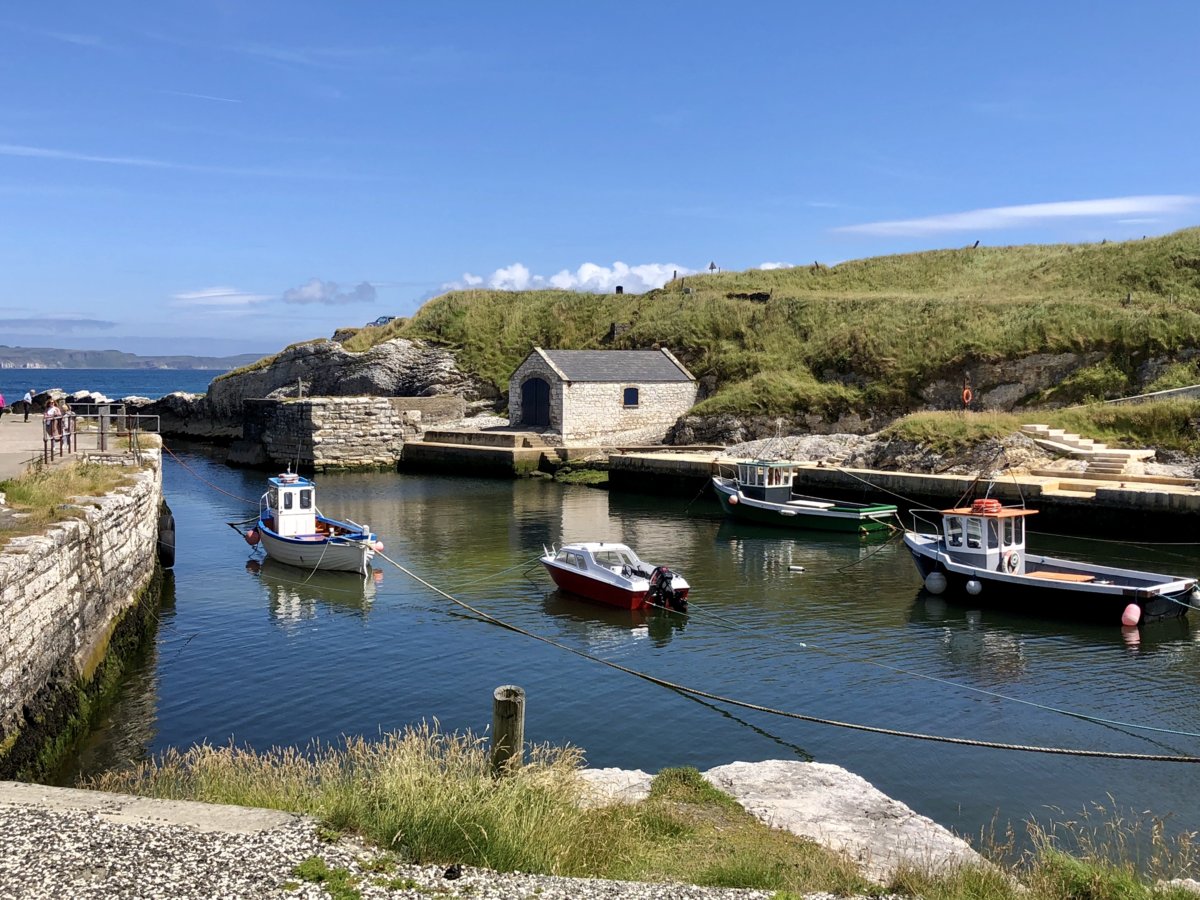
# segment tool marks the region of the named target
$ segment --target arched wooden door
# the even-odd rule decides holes
[[[522,386],[522,424],[537,427],[550,426],[550,407],[549,403],[550,391],[548,383],[540,377],[534,377],[524,382]]]

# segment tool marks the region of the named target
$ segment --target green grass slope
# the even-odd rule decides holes
[[[967,248],[863,259],[835,265],[689,276],[642,295],[602,295],[556,291],[459,291],[430,300],[413,318],[359,331],[345,346],[357,351],[394,336],[430,339],[457,348],[461,365],[503,388],[512,371],[533,346],[573,349],[670,347],[699,377],[711,376],[717,389],[696,411],[781,414],[808,411],[829,414],[867,408],[901,411],[918,407],[920,387],[939,377],[957,377],[965,363],[1014,359],[1037,353],[1104,350],[1116,375],[1106,380],[1117,389],[1141,361],[1195,346],[1200,330],[1200,227],[1156,238],[1120,243]],[[605,341],[613,322],[629,326],[616,340]],[[1175,380],[1187,380],[1191,372],[1176,372]]]

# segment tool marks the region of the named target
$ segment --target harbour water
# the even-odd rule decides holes
[[[1004,742],[1143,754],[1200,755],[1200,623],[1187,619],[1146,625],[1136,639],[1113,627],[1020,618],[948,603],[924,594],[912,563],[899,543],[735,525],[721,518],[715,500],[640,496],[552,483],[373,473],[318,477],[321,511],[368,524],[385,541],[387,555],[485,612],[603,659],[713,693],[807,715],[892,729]],[[1169,816],[1170,828],[1200,829],[1200,766],[999,751],[858,732],[692,699],[479,620],[376,558],[377,578],[319,575],[262,562],[226,523],[253,515],[265,474],[227,468],[218,459],[177,450],[184,465],[168,457],[164,478],[177,526],[177,563],[153,652],[129,678],[117,707],[61,779],[201,742],[300,746],[437,719],[443,729],[484,731],[490,722],[492,689],[513,682],[528,691],[527,740],[581,745],[591,765],[646,769],[774,758],[814,760],[842,765],[940,823],[971,837],[996,824],[1063,819],[1094,803]],[[693,586],[691,617],[611,610],[557,593],[535,560],[545,544],[582,539],[623,540],[647,559],[681,570]],[[1102,543],[1034,534],[1038,546],[1068,555],[1189,574],[1200,572],[1198,547]],[[1109,720],[1103,725],[1048,710],[1052,706]],[[1164,729],[1142,732],[1122,722]]]

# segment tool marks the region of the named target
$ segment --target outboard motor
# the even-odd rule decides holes
[[[687,599],[679,595],[673,588],[674,573],[666,566],[658,566],[652,572],[649,580],[650,586],[648,594],[648,600],[655,605],[677,611],[684,612],[687,608]]]

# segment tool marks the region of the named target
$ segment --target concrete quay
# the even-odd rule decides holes
[[[894,502],[904,510],[918,507],[947,508],[972,491],[979,495],[984,491],[1005,503],[1025,503],[1041,513],[1034,529],[1063,528],[1085,533],[1134,533],[1138,536],[1190,540],[1200,522],[1200,491],[1196,483],[1179,479],[1126,477],[1115,479],[1086,476],[1073,478],[1070,473],[1014,473],[988,483],[970,475],[929,474],[843,468],[814,463],[799,463],[795,481],[796,491],[840,499]],[[721,453],[662,452],[616,453],[609,457],[609,485],[614,490],[693,495],[704,487],[706,480],[722,471],[732,473],[736,460]]]

